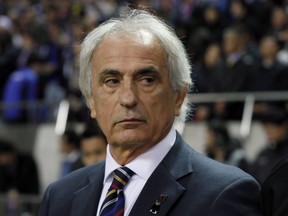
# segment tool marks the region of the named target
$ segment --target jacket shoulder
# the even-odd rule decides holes
[[[61,188],[62,191],[66,189],[70,191],[73,191],[86,185],[90,182],[95,180],[99,175],[103,175],[104,178],[104,161],[100,162],[100,163],[85,167],[76,170],[61,178],[49,186],[51,188]]]

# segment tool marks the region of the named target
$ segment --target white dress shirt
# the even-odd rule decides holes
[[[144,153],[140,155],[136,158],[127,164],[125,166],[132,170],[135,174],[133,175],[124,189],[125,203],[125,207],[124,216],[128,216],[139,195],[147,181],[153,172],[163,159],[169,151],[173,145],[176,139],[176,131],[173,127],[166,137],[157,144]],[[96,216],[99,216],[99,212],[107,192],[112,182],[113,178],[113,171],[121,166],[113,158],[110,153],[109,145],[108,143],[107,150],[105,169],[105,174],[103,184],[104,185],[100,199]]]

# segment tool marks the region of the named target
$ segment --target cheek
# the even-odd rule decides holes
[[[102,97],[94,97],[93,103],[94,102],[93,110],[97,118],[97,121],[103,120],[104,121],[110,118],[110,117],[113,112],[115,106],[113,105],[116,103],[112,102],[115,100],[111,97],[113,96],[108,96],[104,98],[103,99],[103,95]],[[92,110],[91,108],[91,112],[92,114]]]
[[[104,134],[108,138],[110,137],[111,131],[113,127],[113,125],[117,116],[118,111],[117,113],[112,105],[107,105],[107,106],[103,104],[101,107],[101,104],[97,110],[97,116],[96,120]]]
[[[169,116],[174,117],[175,108],[172,95],[168,96],[167,97],[167,93],[162,93],[164,94],[160,94],[155,97],[151,97],[147,96],[146,99],[147,99],[145,104],[146,108],[150,114],[150,116],[153,116],[152,120],[157,121],[163,121],[169,119]],[[159,122],[157,123],[162,123],[160,122]]]

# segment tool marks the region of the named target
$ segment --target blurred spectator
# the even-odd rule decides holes
[[[213,120],[208,122],[208,126],[205,146],[206,154],[211,158],[223,163],[231,165],[236,166],[247,172],[248,170],[248,163],[245,154],[244,150],[242,148],[238,139],[231,137],[227,128],[224,122],[217,120]]]
[[[288,154],[288,133],[287,112],[281,109],[277,108],[270,108],[267,112],[262,114],[262,119],[265,131],[267,138],[267,142],[266,146],[262,149],[256,158],[253,165],[253,170],[252,174],[261,184],[265,180],[273,168],[284,156]]]
[[[189,21],[189,26],[188,24],[185,26],[187,33],[181,37],[188,37],[188,43],[187,47],[188,51],[193,54],[193,63],[198,63],[199,59],[201,62],[201,60],[207,47],[212,43],[220,43],[222,40],[222,32],[225,25],[222,18],[222,15],[217,7],[213,4],[201,4],[201,6],[195,7],[194,5],[193,13],[193,17]],[[195,0],[194,3],[195,5]]]
[[[267,32],[269,33],[275,36],[275,37],[280,44],[282,49],[288,40],[288,18],[284,7],[276,6],[274,6],[272,11],[271,18],[271,27],[269,31]]]
[[[105,21],[106,19],[114,15],[116,11],[117,7],[116,2],[113,0],[99,0],[97,1],[87,1],[84,8],[85,8],[85,12],[90,19],[92,19],[93,22],[97,22],[96,23]]]
[[[40,20],[30,20],[20,24],[19,31],[19,37],[21,42],[19,45],[20,49],[18,58],[17,63],[19,67],[26,67],[28,62],[27,61],[31,53],[37,52],[41,56],[46,59],[46,64],[42,66],[42,70],[38,77],[39,87],[39,96],[42,100],[46,95],[50,94],[46,92],[50,89],[49,86],[50,84],[65,88],[67,87],[67,80],[65,80],[63,73],[63,59],[62,52],[63,46],[67,46],[68,42],[68,36],[65,35],[62,30],[58,23],[52,23],[48,22],[44,24],[38,21]]]
[[[253,79],[257,79],[257,82],[254,82],[252,88],[253,91],[273,91],[280,90],[281,86],[280,88],[278,81],[279,81],[279,75],[284,71],[288,70],[288,67],[277,60],[277,55],[279,51],[279,45],[275,37],[271,36],[267,35],[269,36],[264,36],[260,41],[259,47],[260,59],[259,67],[255,73],[252,75],[255,75]]]
[[[70,103],[70,107],[68,120],[71,122],[75,121],[78,122],[86,122],[84,121],[91,116],[87,115],[88,111],[87,107],[83,101],[82,95],[79,89],[78,84],[79,61],[80,43],[83,39],[84,33],[86,30],[85,26],[82,25],[81,22],[74,22],[73,25],[73,43],[70,48],[66,48],[64,53],[65,59],[65,63],[63,67],[63,72],[67,81],[67,93],[66,97]]]
[[[72,91],[72,89],[68,94],[67,98],[69,102],[70,108],[69,106],[68,121],[71,122],[82,122],[84,123],[90,120],[91,118],[89,115],[89,110],[83,101],[83,98],[81,92],[78,91],[80,90],[76,90]]]
[[[214,72],[213,83],[213,92],[241,92],[249,90],[251,79],[250,81],[251,76],[255,71],[253,64],[256,62],[252,55],[246,51],[245,30],[236,27],[232,27],[224,30],[223,35],[223,43],[224,61],[221,66],[215,74]]]
[[[280,6],[274,6],[272,11],[271,20],[271,28],[269,31],[276,39],[279,45],[279,51],[277,56],[277,60],[288,67],[288,16],[285,8]],[[288,70],[286,69],[287,70],[282,70],[280,74],[278,75],[277,84],[277,90],[288,90]]]
[[[252,79],[258,81],[253,83],[252,87],[251,85],[251,90],[256,92],[263,91],[280,91],[284,89],[281,83],[283,83],[282,78],[283,80],[283,74],[287,74],[288,66],[284,64],[277,60],[277,55],[279,51],[279,46],[278,42],[274,36],[269,35],[264,37],[260,40],[259,49],[260,57],[256,72],[253,75]],[[257,101],[254,107],[254,111],[253,115],[254,119],[258,119],[258,115],[268,110],[270,106],[276,106],[275,102],[261,101]],[[281,103],[278,104],[281,105]]]
[[[64,76],[67,81],[67,86],[69,90],[78,90],[78,79],[79,63],[80,43],[82,41],[85,30],[85,28],[80,24],[82,23],[74,23],[73,26],[73,44],[71,44],[71,46],[65,48],[63,51],[64,59],[65,57],[63,68],[63,72]]]
[[[221,47],[218,43],[213,43],[209,45],[208,46],[204,53],[203,58],[201,58],[200,63],[196,65],[194,69],[194,73],[192,73],[192,79],[194,82],[194,86],[195,92],[204,93],[211,93],[213,88],[212,84],[213,82],[213,77],[216,72],[217,74],[217,70],[222,60],[222,54]],[[211,103],[207,103],[203,104],[197,104],[197,111],[193,117],[193,119],[198,121],[210,119],[212,115],[211,112],[212,112],[213,104]]]
[[[176,26],[172,24],[175,24],[177,17],[178,14],[176,13],[178,12],[177,7],[177,1],[169,0],[154,0],[153,4],[154,6],[155,12],[156,10],[157,15],[164,19],[164,20],[174,26]],[[136,2],[135,0],[136,5],[140,4],[140,5],[148,7],[151,6],[152,2],[151,0],[137,0]],[[183,2],[182,0],[183,9],[185,4],[186,7],[187,5],[187,10],[189,6],[190,7],[191,2],[193,5],[193,1],[189,0],[184,0]],[[185,14],[182,13],[181,15],[183,15],[181,17],[185,19]],[[188,15],[189,17],[189,13],[188,11]]]
[[[210,39],[211,42],[220,42],[222,39],[222,33],[224,26],[225,28],[225,23],[223,22],[223,18],[221,14],[219,9],[216,6],[212,5],[208,5],[208,6],[204,8],[203,15],[203,23],[200,25],[205,28],[209,31]]]
[[[199,75],[202,83],[197,87],[199,92],[240,92],[254,90],[246,86],[251,86],[247,77],[253,69],[255,62],[254,56],[258,57],[258,41],[267,33],[274,36],[280,45],[277,58],[280,62],[288,64],[287,42],[288,38],[287,2],[283,0],[278,1],[264,0],[155,0],[131,0],[127,1],[121,0],[75,1],[63,0],[65,1],[47,0],[40,1],[12,0],[0,2],[0,101],[7,80],[11,73],[21,66],[27,66],[27,60],[31,53],[36,50],[48,59],[49,64],[45,66],[38,80],[40,84],[38,91],[40,99],[50,105],[65,98],[72,99],[75,106],[74,117],[69,119],[83,121],[78,104],[83,102],[74,96],[75,88],[78,88],[77,77],[78,46],[86,33],[111,16],[125,11],[127,3],[132,7],[145,7],[154,10],[156,15],[161,16],[165,22],[170,23],[182,40],[190,55],[193,66],[197,64],[193,72],[197,72],[198,65],[202,60],[206,50],[210,53],[210,44],[223,44],[225,58],[213,71],[214,76],[206,82],[206,75]],[[211,117],[215,116],[226,119],[239,119],[242,111],[242,106],[228,105],[219,100],[211,110]],[[288,90],[288,74],[286,70],[280,74],[277,89]],[[227,28],[231,29],[236,26],[241,30],[237,39],[227,39]],[[229,43],[239,48],[231,53],[227,49]],[[265,88],[264,82],[269,82],[264,75],[262,81]],[[204,82],[209,83],[209,88],[205,88]],[[43,115],[45,120],[51,120]]]
[[[37,115],[36,109],[32,107],[28,107],[22,103],[29,102],[37,102],[39,99],[39,75],[42,71],[46,61],[42,56],[35,52],[30,54],[28,58],[26,67],[22,67],[13,72],[8,79],[4,89],[3,96],[3,102],[5,102],[8,107],[4,108],[3,115],[4,121],[8,123],[24,123],[29,121],[35,122]]]
[[[241,28],[245,28],[247,31],[247,33],[252,41],[258,41],[264,32],[266,26],[262,25],[260,21],[257,16],[259,14],[255,14],[253,9],[255,8],[251,5],[248,5],[248,1],[242,0],[231,0],[230,3],[229,8],[229,12],[231,17],[229,26],[241,26]]]
[[[231,28],[224,29],[223,36],[223,49],[224,57],[222,62],[218,66],[213,74],[211,81],[212,92],[242,92],[249,91],[252,82],[251,78],[253,73],[255,73],[255,60],[253,56],[246,51],[245,32],[241,29],[235,27]],[[213,111],[215,117],[224,119],[237,120],[241,119],[243,110],[243,103],[225,103],[221,101],[216,101]]]
[[[13,45],[12,30],[12,21],[6,16],[0,15],[0,100],[2,100],[3,91],[3,87],[11,73],[15,70],[17,66],[16,61],[18,55],[18,51],[20,51]]]
[[[79,139],[78,135],[74,130],[70,129],[68,131],[67,129],[61,137],[60,144],[60,149],[63,156],[62,166],[61,168],[61,172],[60,176],[62,177],[68,174],[72,171],[73,171],[73,165],[75,161],[77,161],[80,156],[79,143]]]
[[[195,73],[192,74],[195,85],[196,91],[202,93],[212,92],[213,90],[213,80],[212,80],[215,73],[216,73],[223,56],[222,55],[221,47],[220,45],[216,43],[211,43],[213,44],[209,44],[204,53],[203,57],[200,62],[196,67],[195,69]]]
[[[20,45],[19,43],[19,49],[20,47],[19,54],[17,60],[17,66],[19,67],[23,67],[27,65],[27,62],[30,55],[35,49],[36,51],[37,42],[35,37],[38,37],[35,35],[37,31],[33,29],[31,22],[29,26],[24,26],[20,28],[19,29],[19,35],[21,43]],[[23,27],[23,31],[22,29]]]
[[[194,11],[197,5],[196,1],[194,0],[183,0],[181,4],[178,3],[179,11],[179,17],[177,17],[177,18],[182,25],[186,26],[186,27],[190,25],[191,19]]]
[[[105,159],[106,155],[107,140],[105,135],[103,133],[99,126],[94,124],[92,125],[88,125],[80,137],[80,142],[81,158],[80,158],[75,162],[73,166],[73,170],[99,162]]]
[[[38,172],[36,164],[32,156],[30,155],[21,153],[16,150],[12,143],[1,139],[0,142],[0,193],[9,193],[11,192],[21,194],[39,194],[39,185]]]

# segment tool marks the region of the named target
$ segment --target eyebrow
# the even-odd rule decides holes
[[[100,72],[100,76],[117,75],[121,74],[120,73],[118,70],[110,69],[106,69]]]
[[[119,76],[120,72],[116,70],[112,69],[106,69],[102,71],[99,73],[99,76],[98,81],[101,83],[103,83],[105,79],[112,76],[112,77],[115,76]]]
[[[159,74],[159,71],[153,66],[147,66],[149,67],[145,67],[138,70],[136,72],[137,75],[154,74]]]
[[[137,77],[137,75],[154,74],[159,74],[159,71],[153,66],[146,66],[148,67],[144,67],[136,70],[135,74]],[[113,69],[106,69],[101,72],[100,73],[100,77],[115,76],[119,75],[120,73],[121,75],[121,72],[117,70]]]

